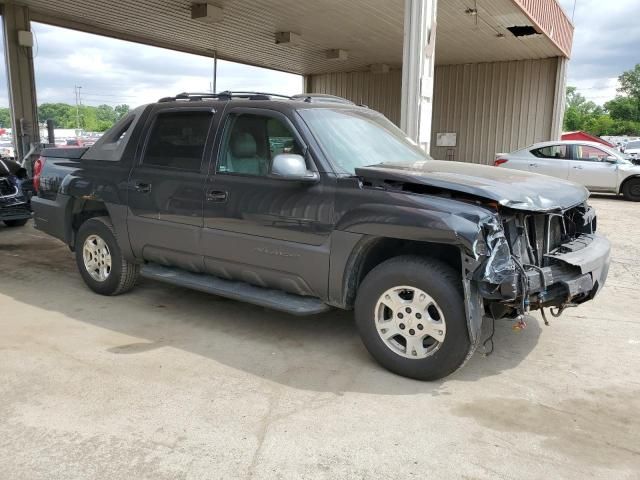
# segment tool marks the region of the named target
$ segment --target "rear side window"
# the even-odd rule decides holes
[[[607,152],[592,146],[588,145],[575,145],[575,159],[582,161],[601,161],[610,156]]]
[[[531,153],[535,156],[539,158],[544,158],[569,159],[568,149],[567,145],[553,145],[531,150]]]
[[[156,118],[149,135],[142,163],[148,165],[192,171],[199,171],[201,165],[212,116],[211,112],[205,111],[188,111],[186,112],[172,112],[160,113]]]

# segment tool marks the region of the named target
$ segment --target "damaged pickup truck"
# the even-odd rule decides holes
[[[25,225],[31,217],[30,197],[32,192],[32,182],[28,177],[26,169],[16,162],[8,159],[0,159],[0,221],[9,227],[16,227]]]
[[[73,250],[84,283],[99,294],[116,295],[130,290],[140,276],[300,315],[324,312],[332,307],[355,310],[356,323],[365,347],[378,362],[397,374],[424,380],[440,379],[460,368],[482,342],[481,329],[483,318],[521,320],[529,311],[549,309],[556,316],[568,307],[590,301],[603,286],[608,271],[610,248],[608,241],[596,233],[596,215],[587,202],[588,191],[576,184],[540,175],[471,164],[432,160],[382,115],[339,98],[314,95],[279,98],[262,93],[182,94],[133,110],[89,149],[47,149],[36,164],[38,196],[33,199],[36,227],[64,241]]]

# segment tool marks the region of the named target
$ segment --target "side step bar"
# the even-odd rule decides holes
[[[193,273],[183,270],[151,263],[143,266],[140,273],[143,277],[168,283],[174,285],[188,288],[225,297],[300,316],[318,314],[328,311],[332,308],[317,298],[302,296],[252,285],[243,282],[226,280],[212,275]]]

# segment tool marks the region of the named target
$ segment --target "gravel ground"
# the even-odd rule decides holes
[[[509,322],[498,322],[493,356],[475,355],[464,369],[444,381],[425,383],[398,377],[376,366],[360,343],[350,313],[334,312],[311,318],[299,318],[146,280],[132,293],[113,299],[92,294],[79,279],[71,252],[62,244],[31,228],[0,229],[0,479],[108,479],[351,478],[526,479],[549,478],[640,478],[640,308],[637,303],[640,275],[640,205],[601,195],[590,202],[598,209],[600,228],[614,243],[613,261],[607,286],[595,301],[566,313],[546,328],[536,315],[524,331],[514,331]]]

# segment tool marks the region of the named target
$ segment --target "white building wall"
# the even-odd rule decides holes
[[[559,138],[562,121],[564,98],[565,59],[549,58],[547,59],[474,64],[436,66],[435,73],[431,155],[435,158],[489,164],[493,162],[496,153],[511,151],[536,142]],[[308,77],[307,90],[316,93],[326,93],[341,96],[366,105],[384,114],[396,124],[400,125],[400,112],[402,76],[400,70],[392,70],[386,74],[375,74],[367,72],[331,73]],[[437,147],[435,134],[439,133],[457,133],[457,147]]]

